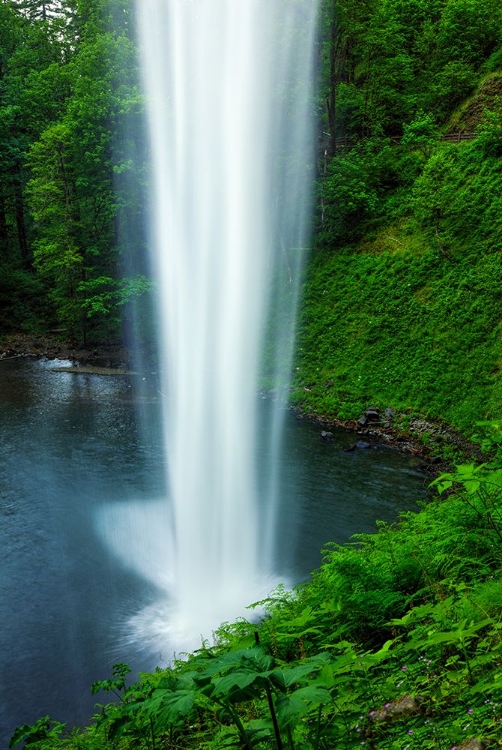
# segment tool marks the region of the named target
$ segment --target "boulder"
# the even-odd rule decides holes
[[[365,416],[368,422],[379,422],[380,420],[380,414],[379,410],[374,407],[368,407],[365,411]]]
[[[423,696],[413,696],[408,694],[388,703],[383,707],[370,712],[369,717],[372,722],[379,722],[390,721],[412,715],[420,714],[422,710],[421,705],[424,700]]]
[[[360,449],[369,449],[371,446],[369,442],[363,441],[360,440],[355,443],[355,447],[359,448]]]
[[[380,422],[381,418],[380,411],[375,407],[368,407],[363,414],[359,417],[357,421],[361,426],[365,426],[371,423],[375,424]]]
[[[455,746],[457,750],[485,750],[485,746],[482,741],[474,738],[472,739],[467,739],[463,741],[460,745]]]

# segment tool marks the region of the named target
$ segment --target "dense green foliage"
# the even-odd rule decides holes
[[[374,0],[362,3],[350,0],[325,3],[322,97],[328,99],[328,117],[323,124],[330,132],[326,147],[333,157],[320,163],[315,243],[307,274],[293,400],[302,410],[326,417],[356,418],[369,403],[444,420],[464,431],[477,419],[501,417],[500,334],[501,309],[499,287],[502,276],[502,16],[502,5],[491,0]],[[470,132],[474,139],[454,143],[437,140],[442,133]]]
[[[485,144],[481,138],[457,146],[444,144],[433,149],[422,170],[401,198],[407,212],[369,233],[355,246],[334,249],[327,245],[316,252],[310,267],[303,317],[295,398],[304,408],[329,416],[356,417],[368,403],[418,411],[467,430],[476,417],[495,417],[500,414],[501,388],[499,365],[502,352],[500,340],[502,260],[501,254],[502,172],[499,157],[484,155]],[[373,188],[364,185],[364,193],[358,191],[359,205],[351,212],[349,200],[344,204],[350,233],[358,230],[358,223],[349,214],[364,211],[371,200],[382,213],[396,210],[395,194],[379,195],[380,182]],[[342,159],[344,175],[355,164],[358,182],[365,174],[358,168],[359,149],[355,149]],[[388,159],[389,146],[373,155],[372,180],[380,163]],[[331,219],[336,231],[342,232],[340,214],[331,217],[327,212],[326,224]],[[342,191],[362,190],[345,179]],[[328,175],[324,189],[337,189]],[[393,148],[391,166],[395,166],[398,157]]]
[[[102,705],[89,728],[66,731],[63,725],[47,717],[17,730],[10,747],[23,743],[34,750],[76,749],[93,750],[224,748],[294,750],[327,750],[333,748],[449,748],[475,736],[500,747],[502,712],[501,568],[502,562],[502,464],[500,425],[485,425],[484,446],[500,451],[494,460],[482,466],[464,465],[437,480],[438,489],[449,497],[438,497],[417,513],[407,513],[395,525],[381,525],[377,534],[358,535],[351,544],[326,548],[324,564],[313,574],[312,580],[291,593],[280,589],[263,603],[266,613],[259,625],[244,621],[221,626],[213,646],[207,643],[185,659],[127,686],[128,666],[117,664],[111,677],[93,684],[93,693],[114,693],[119,700]]]
[[[143,225],[145,182],[145,152],[142,103],[138,87],[136,53],[127,3],[74,0],[66,4],[30,1],[0,3],[0,265],[2,272],[0,292],[0,332],[63,325],[67,335],[85,343],[87,336],[112,337],[121,336],[121,310],[133,298],[146,290]]]
[[[501,62],[502,9],[498,0],[326,0],[322,3],[323,21],[323,78],[321,84],[322,103],[328,102],[325,124],[329,131],[332,153],[336,150],[335,139],[345,135],[401,135],[405,125],[410,123],[420,112],[431,113],[438,125],[445,125],[452,112],[475,88],[482,74],[499,68]]]

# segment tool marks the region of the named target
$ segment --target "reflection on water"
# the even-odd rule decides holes
[[[157,415],[159,394],[140,379],[49,371],[52,363],[18,359],[0,362],[0,613],[1,619],[0,746],[18,724],[49,714],[63,721],[82,722],[91,714],[95,698],[89,694],[92,681],[108,676],[115,661],[128,661],[134,669],[149,669],[173,656],[169,642],[156,642],[157,653],[145,653],[141,645],[128,638],[127,623],[141,612],[169,606],[158,598],[165,577],[169,575],[169,550],[163,539],[161,517],[166,528],[170,524],[164,497],[161,436]],[[373,530],[376,519],[393,520],[400,509],[411,507],[424,493],[424,481],[412,458],[384,449],[344,453],[342,448],[352,442],[351,436],[340,431],[333,442],[323,443],[316,426],[290,418],[288,422],[282,460],[284,477],[277,570],[281,579],[302,580],[320,561],[319,548],[328,541],[345,541],[353,533]],[[115,534],[115,551],[103,543],[99,527],[106,523],[108,539]],[[126,563],[134,557],[136,572]],[[142,560],[143,570],[138,572],[137,560]],[[134,409],[141,402],[141,417]]]

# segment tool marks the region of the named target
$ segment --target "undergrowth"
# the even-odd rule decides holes
[[[309,582],[290,592],[280,588],[264,603],[267,614],[258,626],[243,620],[221,626],[213,641],[185,658],[127,685],[128,666],[117,664],[111,677],[93,684],[93,692],[116,695],[116,701],[100,705],[88,728],[69,730],[47,717],[18,729],[9,746],[42,750],[72,749],[219,750],[225,748],[295,750],[326,750],[334,748],[394,748],[398,750],[459,747],[467,739],[482,739],[484,748],[502,746],[502,435],[499,424],[489,423],[480,426],[482,449],[490,451],[487,463],[463,465],[435,480],[438,496],[416,513],[405,513],[396,524],[379,524],[378,533],[357,535],[350,544],[329,546],[324,552],[324,562]]]

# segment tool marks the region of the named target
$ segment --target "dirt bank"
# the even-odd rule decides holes
[[[120,343],[112,342],[91,346],[87,348],[78,347],[68,341],[61,340],[47,336],[31,336],[23,334],[17,334],[2,338],[0,345],[0,360],[17,357],[36,357],[40,358],[70,360],[74,367],[83,366],[106,369],[112,368],[120,371],[130,369],[132,357],[125,347]]]

